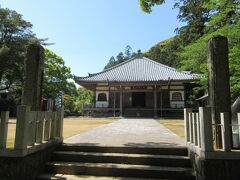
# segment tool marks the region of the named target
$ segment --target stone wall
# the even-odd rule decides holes
[[[199,180],[236,180],[240,179],[240,173],[239,169],[240,165],[240,160],[230,159],[203,159],[199,157],[199,156],[192,152],[190,155],[194,169],[196,173],[196,179]]]
[[[55,151],[57,147],[56,146],[52,146],[45,149],[32,154],[28,155],[24,157],[16,157],[12,158],[8,157],[0,157],[0,179],[3,180],[34,180],[38,175],[44,171],[44,167],[46,162],[47,162],[51,159],[51,155],[53,151]]]

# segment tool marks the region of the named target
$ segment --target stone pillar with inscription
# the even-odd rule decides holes
[[[27,53],[25,61],[24,78],[24,84],[23,89],[22,100],[21,104],[24,105],[30,106],[32,111],[33,110],[41,110],[41,104],[42,88],[43,76],[44,56],[44,49],[41,45],[35,44],[30,44],[27,49]]]
[[[208,45],[207,51],[208,49],[207,56],[207,60],[209,76],[209,101],[212,111],[212,116],[213,124],[221,124],[220,115],[221,112],[226,112],[230,114],[231,114],[230,95],[229,71],[228,50],[228,42],[226,37],[221,36],[217,36],[212,38],[208,41],[207,47]],[[217,148],[222,148],[221,130],[220,126],[216,126],[214,129],[215,143],[215,147]],[[226,128],[230,128],[231,121],[229,118],[228,127]],[[231,139],[231,137],[228,138]]]

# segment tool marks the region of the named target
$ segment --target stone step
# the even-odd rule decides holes
[[[195,179],[191,168],[181,167],[162,167],[158,166],[140,165],[119,164],[107,163],[89,163],[69,162],[50,162],[46,164],[46,170],[50,173],[72,174],[77,175],[82,175],[105,176],[122,177],[151,178],[160,178],[165,179],[163,178],[172,179],[182,179],[186,180],[191,179]]]
[[[87,180],[85,179],[92,180],[139,180],[139,178],[135,178],[123,177],[114,177],[98,176],[91,176],[75,175],[58,174],[42,174],[35,180]],[[142,180],[168,180],[166,179],[156,179],[144,178],[140,178]]]
[[[122,147],[122,146],[117,147],[103,146],[86,146],[71,144],[62,144],[64,145],[60,146],[58,150],[61,151],[67,151],[86,152],[92,152],[111,153],[118,153],[137,154],[149,154],[164,155],[187,156],[188,154],[187,148],[185,147],[180,146],[178,147],[164,146],[160,148],[152,147],[153,148],[147,147],[132,147],[126,146]]]
[[[52,158],[53,161],[75,162],[82,162],[103,163],[116,163],[120,164],[122,163],[126,164],[147,165],[159,166],[180,167],[191,167],[191,163],[189,157],[185,156],[165,155],[140,154],[136,154],[116,153],[107,153],[85,152],[63,151],[57,151],[53,153]]]

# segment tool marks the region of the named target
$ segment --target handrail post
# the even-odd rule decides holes
[[[0,149],[5,149],[6,147],[7,141],[8,125],[9,115],[9,111],[2,111],[1,114],[0,132]]]
[[[19,149],[22,150],[27,148],[27,143],[28,139],[27,134],[28,136],[28,124],[29,118],[28,118],[30,110],[30,106],[21,105],[17,107],[17,120],[16,127],[15,144],[15,149]]]
[[[197,114],[196,113],[192,113],[193,128],[193,143],[194,145],[198,145],[197,130],[197,123],[196,125],[197,121]]]
[[[37,123],[38,121],[36,128],[37,126],[36,135],[36,143],[41,144],[43,141],[43,135],[44,123],[45,113],[40,111],[36,111],[37,115]]]
[[[56,112],[52,112],[51,123],[51,128],[50,139],[55,139],[56,137],[56,127],[57,117],[57,113]]]
[[[48,112],[50,111],[46,112],[45,113],[45,117],[44,132],[44,139],[43,137],[44,141],[49,141],[50,137],[50,130],[51,118],[52,112]]]
[[[200,127],[201,133],[200,132],[201,138],[200,136],[201,142],[201,149],[206,152],[214,151],[213,150],[213,140],[212,125],[212,121],[211,108],[209,107],[200,107],[199,110],[200,123]]]
[[[57,115],[57,131],[55,132],[57,132],[56,136],[60,138],[60,140],[63,140],[63,126],[64,112],[64,107],[62,107],[58,110]]]
[[[222,124],[221,128],[222,140],[223,150],[227,152],[231,151],[231,139],[230,126],[228,122],[229,122],[229,113],[227,112],[223,112],[225,113],[220,113],[221,117],[220,115],[221,119],[221,126]]]
[[[196,113],[196,123],[197,135],[197,139],[198,145],[197,143],[198,147],[201,147],[201,137],[200,132],[201,134],[200,129],[200,124],[199,120],[200,122],[199,117],[199,113]]]
[[[238,115],[238,124],[237,122],[238,126],[238,132],[239,142],[237,143],[240,143],[240,113],[236,114]]]
[[[194,113],[189,113],[189,125],[190,139],[190,143],[193,143],[193,121],[192,118],[193,120],[192,115]]]
[[[190,136],[189,121],[189,114],[190,112],[191,114],[192,110],[191,108],[184,108],[184,117],[185,131],[185,136],[186,142],[189,142],[190,140]]]

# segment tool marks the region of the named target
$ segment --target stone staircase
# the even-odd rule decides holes
[[[61,174],[82,175],[112,177],[128,177],[140,179],[141,178],[164,179],[182,179],[186,180],[191,179],[195,179],[190,160],[187,155],[187,148],[154,148],[132,147],[110,147],[88,146],[80,146],[63,144],[57,151],[53,153],[51,161],[46,163],[45,174],[40,175],[37,179],[39,180],[48,179],[54,179],[53,174]],[[54,178],[58,180],[62,178]]]

